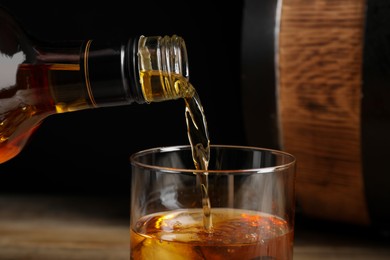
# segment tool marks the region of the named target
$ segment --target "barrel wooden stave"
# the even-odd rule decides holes
[[[278,59],[277,64],[278,76],[278,106],[280,122],[280,139],[282,148],[296,156],[298,162],[296,187],[298,204],[303,214],[314,217],[365,225],[371,224],[367,206],[362,166],[361,129],[362,59],[365,13],[365,4],[364,0],[352,1],[345,0],[335,1],[326,1],[284,0],[280,12],[280,28],[278,38]]]

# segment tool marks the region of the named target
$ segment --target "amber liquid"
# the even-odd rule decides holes
[[[169,100],[182,98],[186,97],[191,98],[194,94],[195,90],[193,86],[189,83],[187,79],[181,75],[175,74],[171,74],[165,73],[161,71],[152,70],[150,71],[140,71],[140,80],[142,87],[143,95],[146,101],[151,102],[156,102]]]
[[[200,184],[200,191],[202,195],[202,209],[183,209],[157,213],[142,217],[136,222],[130,231],[131,259],[138,260],[165,260],[192,259],[225,260],[229,259],[250,260],[260,259],[269,260],[291,260],[293,249],[293,232],[286,221],[276,216],[260,212],[226,208],[212,208],[208,193],[208,166],[210,158],[210,143],[205,114],[198,95],[195,90],[193,96],[185,97],[185,111],[188,135],[191,146],[194,164],[196,169],[203,170],[198,176]]]
[[[188,137],[191,147],[194,165],[197,170],[203,170],[203,173],[198,174],[200,185],[200,191],[202,195],[202,201],[204,217],[204,228],[211,232],[212,226],[211,207],[208,192],[208,182],[207,173],[210,156],[210,143],[206,117],[198,94],[195,89],[187,79],[180,75],[164,73],[160,71],[141,71],[140,77],[143,88],[143,94],[146,100],[155,102],[163,100],[172,99],[183,98],[185,102],[185,113]]]
[[[194,164],[197,170],[201,170],[203,171],[196,174],[199,179],[200,187],[200,191],[202,195],[203,218],[204,228],[207,232],[212,232],[213,224],[211,212],[211,206],[208,191],[208,171],[207,173],[210,157],[210,142],[206,119],[203,107],[196,91],[193,96],[184,98],[186,106],[185,112],[187,128],[188,138],[190,142]]]
[[[41,65],[20,65],[16,77],[16,84],[0,91],[0,163],[7,161],[17,155],[27,142],[34,131],[44,118],[51,114],[73,110],[87,105],[85,93],[81,92],[74,95],[72,88],[77,91],[77,89],[81,89],[80,82],[79,66],[71,64]],[[60,100],[56,100],[52,97],[57,96],[61,97],[60,93],[55,93],[59,90],[51,86],[60,86],[69,85],[68,91],[77,98],[68,99],[64,97]]]
[[[145,216],[138,220],[130,234],[131,246],[131,259],[138,260],[146,259],[151,260],[203,259],[214,260],[254,259],[275,260],[292,260],[293,234],[285,220],[271,215],[253,211],[247,211],[234,209],[214,208],[212,212],[213,222],[213,233],[207,232],[203,225],[203,210],[182,210],[163,212]]]
[[[17,155],[24,147],[35,130],[39,125],[43,119],[52,114],[73,111],[95,107],[94,103],[91,99],[91,93],[88,93],[79,64],[20,64],[17,70],[16,84],[0,90],[0,163],[4,163]],[[158,71],[150,71],[146,72],[141,72],[141,81],[144,94],[148,102],[155,102],[179,98],[186,96],[193,96],[193,88],[189,85],[184,77],[177,75],[171,75],[172,81],[168,81],[168,76]]]

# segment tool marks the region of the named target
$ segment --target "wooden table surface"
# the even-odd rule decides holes
[[[127,200],[118,200],[114,198],[104,198],[76,196],[61,196],[13,195],[0,194],[0,260],[7,260],[87,260],[116,260],[129,259],[129,220],[126,212],[129,206]],[[320,223],[298,219],[295,233],[294,260],[320,260],[324,259],[341,260],[347,259],[360,260],[390,260],[390,240],[380,239],[369,231],[355,227],[343,227],[343,225],[336,224],[334,228],[329,228],[329,224]]]

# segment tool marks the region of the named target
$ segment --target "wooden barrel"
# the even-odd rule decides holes
[[[361,98],[363,38],[365,5],[363,0],[345,1],[314,1],[290,0],[283,3],[281,14],[278,54],[279,84],[279,106],[282,142],[284,149],[294,154],[299,162],[297,185],[297,195],[300,206],[304,212],[313,216],[353,222],[361,224],[369,223],[361,158],[362,154],[361,137]]]
[[[384,230],[389,229],[390,211],[390,167],[386,164],[390,157],[390,33],[390,5],[384,0],[284,0],[270,6],[266,14],[256,21],[263,23],[268,16],[268,25],[273,25],[273,32],[257,31],[260,36],[257,40],[272,42],[275,80],[262,81],[266,76],[260,72],[255,76],[248,68],[254,65],[249,63],[248,54],[251,50],[247,42],[251,36],[244,31],[243,46],[243,103],[245,115],[257,108],[258,114],[246,117],[247,132],[249,141],[257,145],[273,146],[291,153],[297,157],[297,176],[296,185],[298,210],[311,217],[344,222],[367,226],[372,225]],[[255,20],[256,12],[263,12],[251,0],[252,8],[246,7],[244,27]],[[263,103],[254,107],[255,99],[262,95],[257,102]],[[259,53],[257,59],[265,57]],[[255,69],[259,70],[263,68],[258,65]],[[274,18],[274,23],[270,22]]]

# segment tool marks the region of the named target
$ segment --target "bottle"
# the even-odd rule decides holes
[[[169,36],[136,37],[121,41],[101,41],[89,40],[58,43],[44,43],[36,40],[22,29],[17,21],[4,8],[0,7],[0,163],[4,163],[17,155],[23,148],[35,130],[47,116],[54,114],[102,107],[128,105],[134,103],[143,103],[158,102],[192,96],[195,91],[189,82],[187,53],[184,40],[177,35]]]

